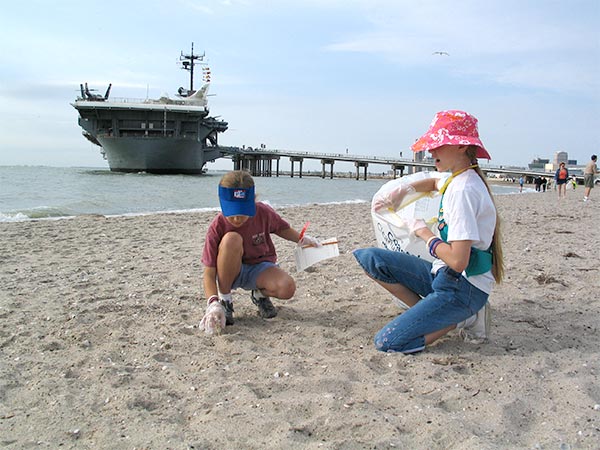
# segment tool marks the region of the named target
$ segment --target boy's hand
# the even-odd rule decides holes
[[[321,247],[322,245],[317,239],[311,236],[305,234],[302,238],[298,243],[301,247]]]
[[[225,327],[225,309],[218,300],[209,304],[203,317],[199,325],[200,330],[204,330],[207,335],[211,336],[220,334]]]

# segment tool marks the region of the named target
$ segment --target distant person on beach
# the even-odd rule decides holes
[[[587,202],[588,201],[591,190],[594,186],[595,179],[595,175],[599,173],[597,165],[597,155],[591,155],[591,160],[587,164],[584,170],[584,188],[585,186],[583,202]]]
[[[216,308],[216,314],[225,314],[225,325],[234,325],[234,312],[232,290],[239,288],[251,291],[251,300],[258,308],[259,315],[264,318],[274,318],[278,313],[270,298],[289,299],[294,295],[296,287],[294,279],[277,265],[276,250],[270,235],[273,233],[284,239],[301,245],[316,246],[321,245],[317,240],[307,235],[303,235],[294,229],[272,208],[264,203],[255,201],[255,187],[253,177],[246,171],[231,171],[223,176],[218,187],[218,192],[221,211],[210,224],[206,236],[201,261],[204,266],[203,280],[204,292],[207,299],[207,307],[216,302],[223,308]],[[201,327],[208,322],[209,317],[204,316]]]
[[[403,185],[381,200],[373,200],[374,210],[397,207],[408,193],[438,191],[442,194],[438,221],[439,237],[433,234],[422,220],[414,220],[409,224],[412,234],[425,242],[431,256],[435,258],[433,263],[406,253],[377,248],[354,250],[354,256],[367,274],[386,290],[410,307],[386,325],[376,335],[374,340],[377,350],[407,353],[418,352],[455,328],[465,340],[482,341],[488,338],[491,316],[488,298],[495,284],[503,278],[503,260],[499,230],[499,221],[491,192],[484,175],[478,165],[477,158],[491,159],[479,137],[476,117],[461,111],[443,111],[437,113],[429,129],[412,147],[414,152],[429,151],[434,159],[436,168],[439,172],[451,172],[452,175],[441,180],[430,178]]]
[[[569,176],[568,170],[565,166],[565,162],[561,162],[555,174],[555,184],[557,188],[558,192],[558,198],[566,198],[566,184],[568,180]]]
[[[519,184],[520,188],[519,192],[522,192],[523,190],[524,180],[523,176],[520,176],[519,180]]]
[[[547,177],[542,177],[541,183],[542,187],[542,191],[545,192],[546,192],[548,181],[546,178]]]

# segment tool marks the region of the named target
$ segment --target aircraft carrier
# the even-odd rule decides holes
[[[218,144],[218,133],[226,131],[228,126],[227,122],[209,116],[207,94],[210,83],[210,70],[204,60],[205,55],[195,55],[192,42],[191,54],[184,55],[181,51],[180,60],[183,69],[190,73],[190,86],[188,90],[180,86],[176,100],[165,96],[155,99],[110,98],[110,84],[104,95],[98,94],[88,88],[87,83],[80,85],[80,96],[71,104],[79,113],[78,123],[83,130],[83,135],[91,142],[101,147],[101,152],[107,161],[111,171],[120,172],[143,172],[163,174],[199,174],[204,172],[206,163],[220,157],[221,153]],[[194,68],[197,64],[202,68],[203,85],[198,91],[194,90]]]

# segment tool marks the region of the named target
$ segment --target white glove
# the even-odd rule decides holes
[[[203,330],[208,336],[219,335],[225,327],[225,310],[219,301],[214,301],[209,304],[203,317],[199,325],[200,330]]]
[[[424,220],[420,219],[407,219],[406,224],[409,229],[409,238],[415,241],[417,237],[416,234],[417,231],[422,229],[427,228],[427,226]]]
[[[321,247],[322,245],[317,239],[311,236],[305,234],[302,238],[298,243],[301,247]]]
[[[414,193],[415,191],[414,187],[409,184],[405,185],[402,185],[395,189],[391,191],[384,194],[377,195],[373,198],[372,205],[372,211],[376,212],[382,209],[391,209],[396,211],[403,201],[406,196]]]

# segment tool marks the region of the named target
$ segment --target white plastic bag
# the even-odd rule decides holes
[[[429,261],[433,261],[423,240],[411,238],[410,231],[406,219],[423,219],[434,234],[439,234],[437,230],[437,221],[441,197],[436,190],[431,193],[416,192],[407,195],[399,206],[396,211],[382,210],[372,212],[372,217],[375,235],[379,247],[395,251],[403,252],[417,256]],[[403,185],[428,178],[442,179],[450,174],[437,172],[419,172],[414,174],[405,176],[388,182],[382,186],[378,192],[374,195],[372,204],[378,198]]]

